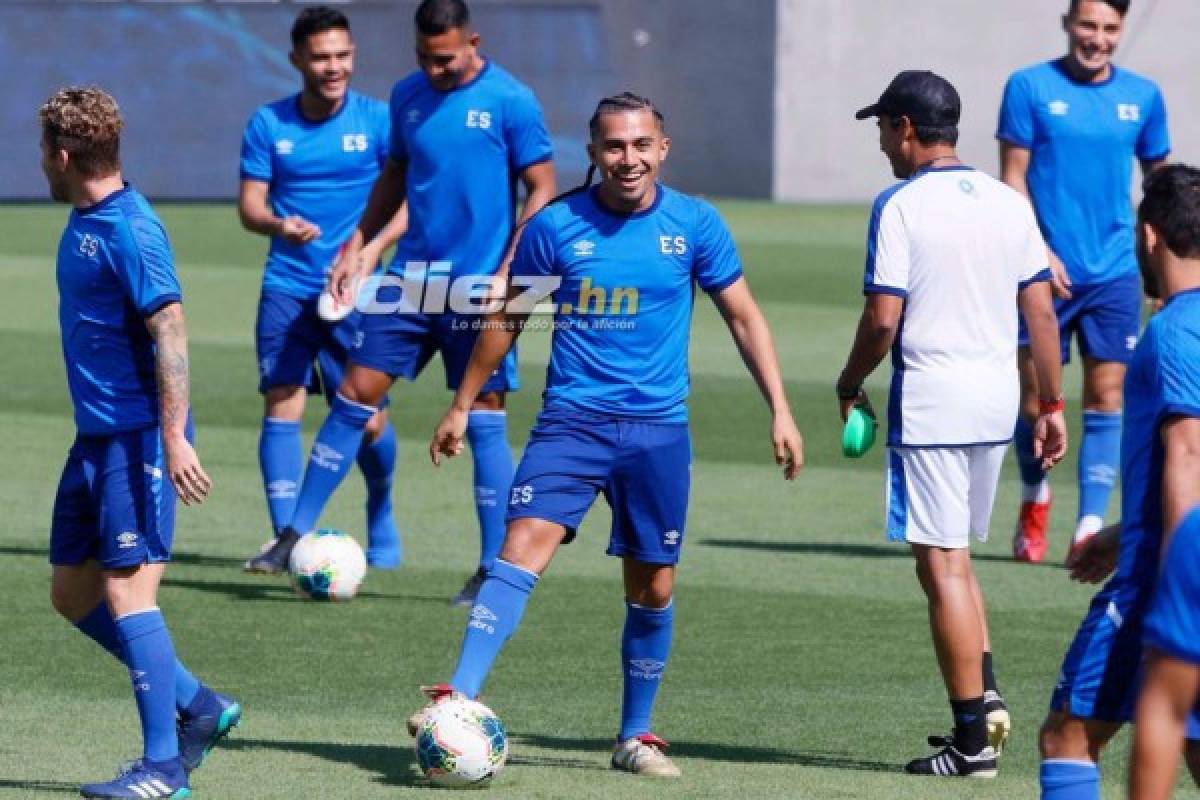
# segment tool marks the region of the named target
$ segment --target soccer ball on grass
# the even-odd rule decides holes
[[[367,567],[365,556],[359,544],[349,535],[333,529],[321,529],[306,534],[299,539],[292,550],[289,561],[289,572],[292,584],[297,593],[308,599],[337,601],[348,600],[355,596],[364,578]]]
[[[453,697],[437,704],[428,710],[416,735],[415,745],[417,762],[423,774],[433,785],[450,788],[483,787],[504,767],[508,753],[507,735],[502,722],[487,706],[461,697]]]

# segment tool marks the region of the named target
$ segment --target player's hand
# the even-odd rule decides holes
[[[464,438],[467,426],[468,416],[467,412],[451,407],[446,413],[435,429],[430,445],[429,450],[432,463],[436,466],[440,466],[441,456],[453,457],[461,454],[464,448]]]
[[[1064,412],[1060,410],[1039,417],[1034,425],[1033,448],[1035,457],[1040,459],[1043,470],[1049,470],[1062,460],[1067,451],[1067,428]]]
[[[364,254],[370,258],[370,252],[366,246],[360,249],[355,249],[348,246],[344,246],[328,278],[330,292],[335,301],[335,307],[354,305],[357,301],[354,289],[358,285],[359,277],[364,271],[362,267]],[[371,261],[372,267],[375,262]]]
[[[164,446],[168,476],[180,500],[186,505],[201,504],[208,495],[212,485],[212,481],[202,467],[193,446],[182,435],[173,437],[164,437]]]
[[[279,234],[290,243],[301,245],[306,244],[319,237],[321,232],[318,226],[298,216],[293,215],[283,219]]]
[[[774,416],[771,434],[776,464],[783,468],[783,473],[786,480],[794,480],[798,475],[804,464],[803,439],[789,412],[785,411]]]
[[[1083,583],[1101,583],[1115,570],[1119,556],[1120,528],[1118,524],[1103,529],[1072,549],[1065,563],[1071,579]]]
[[[1048,250],[1048,256],[1049,264],[1052,275],[1051,284],[1054,295],[1060,299],[1070,299],[1072,295],[1072,283],[1065,266],[1061,260],[1052,250]]]
[[[844,424],[855,407],[861,405],[870,416],[875,417],[875,413],[868,396],[865,390],[860,390],[855,397],[845,398],[839,396],[838,400],[841,419]]]

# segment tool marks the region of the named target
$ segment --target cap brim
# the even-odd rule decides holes
[[[855,117],[856,120],[863,120],[872,117],[879,116],[881,112],[880,103],[874,103],[856,112]]]

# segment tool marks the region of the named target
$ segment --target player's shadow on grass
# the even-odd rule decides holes
[[[0,779],[0,789],[12,789],[30,792],[51,792],[78,795],[80,787],[76,784],[53,781]]]
[[[698,546],[762,551],[766,552],[840,556],[856,558],[883,558],[912,559],[910,548],[901,544],[883,545],[836,542],[799,542],[711,538],[698,540]],[[1012,557],[1005,555],[972,552],[971,557],[974,561],[1005,563],[1016,563]],[[1059,568],[1062,564],[1047,562],[1032,565],[1021,562],[1022,567],[1034,566]]]
[[[285,578],[266,578],[250,579],[246,582],[213,580],[199,580],[175,577],[169,574],[162,582],[164,586],[187,589],[230,596],[249,601],[256,601],[300,603],[305,601],[295,593]],[[393,600],[445,604],[446,598],[440,595],[426,595],[367,591],[359,591],[356,597],[361,600]]]
[[[775,748],[730,745],[718,743],[672,740],[669,753],[680,757],[745,764],[777,764],[861,771],[894,773],[902,770],[899,765],[880,761],[858,759],[842,753],[805,750],[786,750]],[[611,739],[577,738],[513,733],[512,739],[517,748],[522,745],[550,749],[598,751],[611,754],[613,743]],[[518,750],[512,763],[538,763],[535,756],[527,762],[521,762]],[[584,766],[591,767],[591,762],[586,762]]]
[[[243,560],[237,558],[186,553],[172,553],[171,562],[182,565],[227,568],[241,568]],[[35,557],[45,559],[48,555],[48,548],[39,547],[0,546],[0,554],[9,555]]]
[[[222,749],[245,750],[267,750],[312,756],[334,763],[353,765],[376,774],[378,783],[389,786],[412,786],[425,785],[415,764],[415,755],[411,746],[399,747],[371,744],[359,744],[238,738],[230,739],[222,744]]]

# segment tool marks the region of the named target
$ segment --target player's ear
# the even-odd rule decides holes
[[[671,138],[663,134],[660,144],[660,163],[666,160],[670,149],[671,143]]]
[[[468,38],[468,43],[471,47],[476,49],[480,46],[481,42],[481,35],[476,31],[472,31]]]
[[[1153,253],[1157,248],[1159,244],[1159,235],[1156,229],[1150,224],[1146,222],[1139,223],[1142,240],[1144,244],[1144,249],[1146,253]]]

